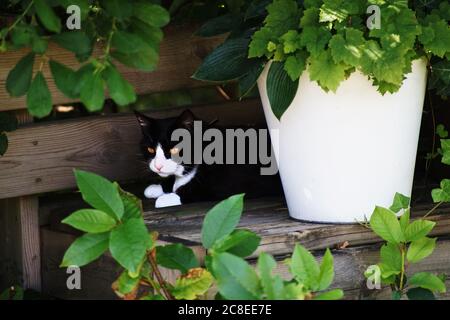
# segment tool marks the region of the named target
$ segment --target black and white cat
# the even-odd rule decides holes
[[[150,170],[161,178],[159,183],[148,186],[144,192],[145,198],[156,199],[155,206],[157,208],[172,206],[198,201],[213,201],[222,200],[234,194],[245,193],[247,198],[261,196],[280,195],[282,191],[279,175],[264,176],[260,175],[260,164],[193,164],[176,161],[172,159],[182,151],[175,146],[180,142],[171,140],[173,131],[177,129],[188,129],[193,140],[194,121],[199,121],[190,110],[186,110],[178,117],[163,119],[154,119],[135,111],[142,133],[141,150]],[[211,126],[202,122],[204,130]]]

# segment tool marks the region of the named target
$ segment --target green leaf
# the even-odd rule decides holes
[[[212,248],[216,252],[228,252],[237,256],[245,258],[250,255],[258,248],[261,238],[257,235],[249,230],[245,230],[239,229],[240,230],[235,230],[230,234],[223,238],[216,241]]]
[[[259,59],[249,60],[247,58],[248,44],[249,40],[245,38],[232,38],[217,47],[212,53],[208,55],[192,77],[198,80],[220,82],[235,80],[247,74],[251,71],[255,64],[260,64]]]
[[[125,106],[136,101],[136,94],[132,85],[126,80],[123,77],[120,73],[114,66],[110,65],[104,70],[102,74],[106,81],[111,98],[120,106]]]
[[[132,22],[130,31],[135,34],[139,36],[143,41],[155,51],[158,52],[160,43],[163,38],[163,32],[158,28],[149,25],[139,20],[134,20]]]
[[[105,9],[111,16],[120,20],[123,20],[129,18],[133,13],[133,8],[129,1],[123,0],[108,0],[102,2],[102,7],[103,5]]]
[[[312,254],[302,246],[296,243],[294,250],[291,260],[290,264],[290,268],[291,272],[299,282],[304,284],[313,291],[317,291],[319,285],[320,268],[316,260]],[[328,267],[329,262],[326,262],[324,269]],[[324,283],[328,280],[326,275],[324,279]]]
[[[111,45],[117,50],[122,53],[127,54],[136,53],[145,50],[149,47],[147,43],[139,36],[130,32],[123,31],[119,30],[114,33],[112,39]]]
[[[109,231],[104,233],[94,234],[86,234],[76,239],[66,251],[61,264],[61,267],[76,266],[80,267],[85,265],[91,262],[99,257],[108,249],[109,239]]]
[[[310,68],[309,66],[310,79],[313,81],[317,81],[321,88],[327,91],[332,90],[330,91],[336,92],[340,84],[346,77],[346,69],[348,68],[344,63],[336,64],[332,58],[330,51],[322,51],[319,55],[315,56],[315,55],[310,56]]]
[[[386,241],[391,242],[397,244],[404,241],[404,236],[402,231],[398,220],[396,216],[393,212],[388,209],[377,206],[372,214],[370,221],[370,225],[373,231],[379,236]]]
[[[381,247],[380,254],[381,261],[386,276],[389,269],[389,275],[391,275],[391,271],[395,271],[395,274],[400,273],[401,270],[402,260],[400,249],[398,245],[393,243],[388,242]]]
[[[87,60],[91,56],[93,49],[92,41],[84,31],[78,30],[64,32],[63,33],[51,36],[53,41],[54,40],[57,44],[63,48],[75,53],[77,59],[81,62]]]
[[[136,277],[134,278],[130,277],[127,271],[123,271],[117,280],[117,287],[119,292],[115,292],[120,296],[122,296],[132,292],[132,291],[136,290],[139,284],[140,278],[141,277]]]
[[[307,53],[303,51],[298,51],[295,55],[291,56],[288,57],[285,62],[284,67],[285,71],[287,72],[292,81],[296,81],[301,75],[306,68]]]
[[[450,179],[443,179],[440,184],[440,188],[433,189],[432,192],[432,197],[434,202],[450,202]]]
[[[392,291],[392,300],[400,300],[402,296],[402,292],[400,291]]]
[[[252,65],[252,67],[247,74],[246,74],[238,80],[239,82],[239,94],[240,98],[242,98],[248,95],[255,86],[257,81],[261,74],[264,69],[265,65],[262,61],[260,63],[256,63]]]
[[[413,276],[409,278],[408,283],[409,285],[414,286],[420,287],[424,289],[427,289],[434,292],[444,293],[446,292],[446,288],[445,284],[440,278],[433,274],[426,272],[420,272],[413,275]]]
[[[195,35],[203,37],[209,37],[219,35],[228,32],[232,30],[239,24],[242,17],[233,13],[228,13],[223,15],[210,19],[198,29],[195,33]]]
[[[138,219],[134,218],[126,221],[111,231],[110,242],[110,252],[114,259],[123,267],[128,270],[130,276],[134,278],[138,276],[140,267],[146,254],[146,250],[148,245],[149,237],[148,231],[142,218]]]
[[[264,252],[262,252],[258,258],[257,265],[261,281],[261,283],[264,293],[269,300],[281,300],[285,298],[283,293],[284,287],[282,278],[278,275],[272,275],[272,273],[277,264],[274,258],[270,255]]]
[[[72,99],[77,99],[80,93],[76,91],[78,78],[76,72],[62,64],[54,60],[50,60],[49,63],[53,78],[57,87],[63,94]]]
[[[318,291],[321,291],[326,289],[331,285],[334,278],[334,272],[333,257],[330,250],[329,251],[328,247],[324,255],[320,266],[320,270],[318,278]]]
[[[202,295],[206,293],[211,286],[213,282],[213,278],[211,274],[206,270],[202,268],[197,268],[195,269],[191,269],[187,275],[182,276],[177,279],[173,288],[171,292],[176,299],[193,300]]]
[[[284,68],[284,64],[281,62],[272,62],[268,73],[266,87],[267,85],[267,92],[272,111],[279,120],[292,102],[297,92],[298,86],[298,81],[292,81],[290,77]]]
[[[441,139],[440,141],[441,145],[442,157],[441,162],[445,164],[450,165],[450,139]]]
[[[419,38],[426,50],[441,58],[443,58],[446,53],[450,51],[450,28],[445,20],[441,19],[437,21],[430,22],[427,26],[423,27],[423,31]]]
[[[144,50],[137,52],[128,54],[116,51],[113,51],[111,54],[114,58],[125,65],[129,67],[135,68],[144,71],[151,71],[155,70],[159,59],[158,53],[154,48],[148,47]]]
[[[410,219],[410,209],[406,209],[402,215],[400,217],[399,221],[401,228],[402,231],[405,235],[406,230],[407,226],[408,227]],[[406,240],[408,240],[406,236],[406,234],[405,236]]]
[[[341,299],[344,295],[344,292],[340,289],[334,289],[317,295],[312,299],[317,300],[337,300]]]
[[[389,209],[394,212],[397,213],[402,209],[408,209],[410,204],[410,198],[402,194],[397,192],[394,197],[393,203]]]
[[[19,61],[15,66],[9,73],[6,82],[6,88],[9,94],[14,97],[18,97],[22,96],[27,93],[31,83],[33,74],[33,68],[35,53],[29,53],[19,60]]]
[[[423,238],[413,241],[412,242],[409,247],[407,253],[407,260],[411,263],[416,263],[420,261],[430,255],[434,250],[436,243],[436,238],[431,238],[423,237]]]
[[[417,288],[411,288],[413,289],[409,289],[406,294],[409,300],[434,300],[436,299],[432,291],[428,290],[429,289]]]
[[[117,185],[116,185],[124,207],[124,213],[121,220],[125,221],[132,218],[141,218],[143,210],[142,205],[142,201],[134,195],[123,190]]]
[[[0,112],[0,132],[10,132],[16,130],[18,126],[18,122],[16,117],[15,117],[13,113],[9,112]]]
[[[102,76],[100,72],[87,73],[83,78],[84,82],[81,88],[80,94],[80,98],[81,102],[85,105],[88,110],[92,112],[99,111],[103,108],[104,98],[105,100],[104,89],[104,82]]]
[[[46,29],[53,32],[58,33],[61,31],[61,24],[60,20],[46,0],[34,0],[34,7],[37,15],[42,24],[44,25]]]
[[[438,124],[436,127],[436,134],[442,139],[443,139],[447,138],[449,133],[448,132],[443,124]]]
[[[413,221],[406,229],[404,234],[407,241],[415,241],[420,239],[424,237],[433,229],[436,224],[435,222],[427,220],[423,220],[421,219],[419,220]]]
[[[95,208],[108,214],[117,220],[121,219],[124,211],[124,207],[117,188],[108,180],[96,174],[80,170],[75,170],[74,172],[78,188],[82,194],[83,200]]]
[[[159,28],[163,27],[169,23],[170,19],[169,13],[162,7],[158,5],[145,2],[138,2],[133,5],[134,12],[134,16],[146,23],[155,27]]]
[[[33,80],[27,94],[27,104],[28,110],[30,114],[36,117],[41,118],[46,116],[50,114],[52,110],[52,97],[42,71],[38,71]]]
[[[157,263],[162,266],[166,268],[180,270],[184,275],[190,269],[199,267],[199,263],[193,251],[189,248],[179,243],[162,246],[156,246],[156,255]]]
[[[212,261],[212,265],[216,279],[219,292],[225,298],[229,300],[257,300],[261,295],[261,286],[257,274],[245,260],[241,258],[228,253],[221,253],[214,256]]]
[[[102,211],[91,209],[82,209],[73,213],[68,217],[61,221],[62,222],[82,231],[90,233],[102,233],[111,230],[116,224],[116,220],[110,216],[106,213]]]
[[[206,214],[202,227],[202,242],[204,247],[208,249],[214,245],[216,241],[228,235],[236,228],[241,216],[243,208],[243,200],[244,194],[240,194],[232,196],[216,205]]]
[[[8,139],[6,134],[2,133],[0,135],[0,156],[3,156],[6,152],[8,148]]]

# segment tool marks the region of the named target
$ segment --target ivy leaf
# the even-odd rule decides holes
[[[27,94],[27,104],[28,110],[30,114],[36,117],[41,118],[49,115],[52,110],[52,97],[42,71],[38,71],[33,80]]]
[[[450,28],[448,24],[445,20],[441,19],[441,20],[430,22],[427,26],[423,27],[423,31],[419,38],[426,50],[428,50],[435,55],[441,58],[443,58],[446,53],[450,51]]]
[[[441,144],[442,156],[441,162],[445,164],[450,165],[450,139],[442,139],[440,140]]]
[[[246,257],[250,255],[258,248],[261,238],[253,232],[247,230],[235,230],[227,236],[217,241],[212,248],[216,252],[228,252],[237,256],[242,257]]]
[[[323,26],[318,27],[314,26],[315,27],[305,27],[301,34],[301,45],[306,47],[307,51],[312,55],[317,56],[323,52],[331,37],[331,33]]]
[[[92,112],[99,111],[103,108],[103,104],[105,99],[104,90],[104,82],[102,76],[100,72],[91,72],[93,73],[88,73],[83,77],[84,83],[81,88],[80,94],[80,98],[81,102],[85,105],[88,110]]]
[[[243,208],[243,200],[244,194],[241,194],[232,196],[216,205],[207,213],[203,222],[201,236],[202,234],[202,242],[204,247],[208,249],[213,247],[214,244],[220,239],[228,235],[236,228],[241,216]]]
[[[259,298],[261,294],[261,289],[260,282],[256,273],[250,265],[243,259],[228,253],[221,253],[214,256],[212,260],[212,266],[220,294],[225,298],[229,300],[255,300]]]
[[[115,219],[120,220],[123,214],[124,210],[123,204],[116,187],[109,181],[101,176],[88,172],[80,170],[75,170],[74,172],[78,188],[82,194],[83,200],[96,209],[105,212]]]
[[[136,94],[132,85],[126,80],[123,77],[117,69],[112,65],[110,65],[102,72],[102,76],[105,78],[111,98],[120,106],[125,106],[132,103],[136,101]]]
[[[272,62],[268,73],[266,87],[267,85],[267,93],[272,110],[275,115],[279,120],[292,102],[297,92],[298,86],[298,80],[293,82],[284,68],[284,63],[280,62]]]
[[[213,278],[211,274],[206,270],[202,268],[195,268],[190,270],[187,274],[182,276],[177,279],[173,288],[171,292],[176,299],[193,300],[202,295],[206,293],[211,286],[213,282]]]
[[[199,263],[192,250],[189,248],[179,243],[162,246],[156,246],[156,253],[157,263],[162,266],[166,268],[180,270],[183,274],[187,273],[189,269],[195,268],[199,267]]]
[[[329,48],[330,46],[332,56],[335,63],[344,63],[356,67],[358,66],[363,55],[364,45],[365,41],[363,32],[359,30],[352,28],[347,28],[345,32],[345,37],[341,34],[337,34],[333,36],[329,43]]]
[[[307,53],[304,51],[299,51],[294,55],[292,55],[288,56],[284,64],[284,69],[287,73],[293,82],[300,78],[301,75],[306,68],[307,58]]]
[[[386,241],[392,243],[397,244],[404,241],[404,236],[402,231],[398,220],[396,216],[393,212],[388,209],[377,206],[372,214],[370,221],[370,226],[374,232]]]
[[[138,276],[139,272],[139,268],[145,256],[148,245],[149,237],[147,228],[142,218],[133,218],[126,221],[111,231],[110,242],[110,252],[114,259],[123,267],[128,270],[130,277],[134,278]]]
[[[444,139],[448,137],[448,132],[443,124],[438,124],[436,127],[436,134],[442,139]],[[433,69],[434,71],[434,68]]]
[[[346,72],[347,67],[342,64],[336,64],[332,59],[330,51],[325,51],[316,56],[310,56],[310,65],[309,69],[310,75],[310,79],[313,81],[317,81],[320,86],[326,91],[332,90],[335,93],[340,84],[346,77]]]
[[[58,17],[53,10],[46,0],[34,0],[34,6],[37,15],[42,24],[44,25],[46,29],[53,32],[58,33],[61,31],[61,23]]]
[[[79,230],[90,233],[102,233],[110,230],[115,227],[117,221],[103,211],[91,209],[82,209],[73,213],[68,217],[61,221]]]
[[[260,275],[261,283],[263,290],[265,294],[269,300],[281,300],[285,298],[283,293],[284,287],[282,278],[278,275],[272,275],[273,269],[277,266],[276,262],[272,256],[264,252],[262,252],[258,258],[257,266]]]
[[[88,233],[82,236],[75,240],[67,250],[64,255],[63,260],[60,266],[63,267],[76,266],[80,267],[90,263],[99,257],[108,249],[109,239],[109,231],[104,233],[92,234]]]
[[[19,60],[19,61],[15,66],[9,73],[6,82],[6,88],[9,94],[14,97],[18,97],[22,96],[27,93],[31,83],[33,74],[34,57],[35,57],[34,53],[29,53]]]
[[[420,239],[424,237],[433,229],[436,224],[435,222],[427,220],[423,220],[421,219],[419,220],[413,221],[405,230],[405,237],[407,241],[415,241]]]
[[[393,203],[389,209],[394,212],[397,213],[402,209],[408,209],[410,204],[410,198],[402,194],[397,192],[394,197]]]
[[[450,202],[450,179],[443,179],[440,184],[440,188],[433,189],[432,192],[432,197],[434,202]]]
[[[421,287],[419,288],[427,289],[433,292],[445,293],[446,291],[445,283],[438,277],[436,275],[426,272],[419,272],[410,277],[408,281],[409,285],[414,286]]]
[[[420,261],[430,255],[434,250],[436,243],[436,238],[430,238],[424,237],[422,238],[411,242],[411,243],[407,252],[407,260],[412,263],[416,263]]]
[[[299,282],[304,284],[313,291],[317,291],[320,285],[319,282],[320,268],[316,260],[312,254],[302,246],[296,243],[294,250],[290,263],[290,268],[291,272]],[[324,270],[327,274],[324,279],[324,283],[329,280],[329,270]],[[324,268],[329,268],[329,262],[327,262]]]

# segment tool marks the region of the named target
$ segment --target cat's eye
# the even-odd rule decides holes
[[[178,154],[180,150],[178,150],[180,149],[175,147],[171,149],[170,148],[170,152],[173,156],[174,155]]]
[[[153,154],[154,152],[155,154],[155,149],[151,147],[148,147],[147,149],[149,153]]]

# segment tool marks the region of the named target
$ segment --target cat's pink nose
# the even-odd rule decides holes
[[[162,171],[161,170],[163,166],[162,164],[155,164],[155,167],[158,171]]]

